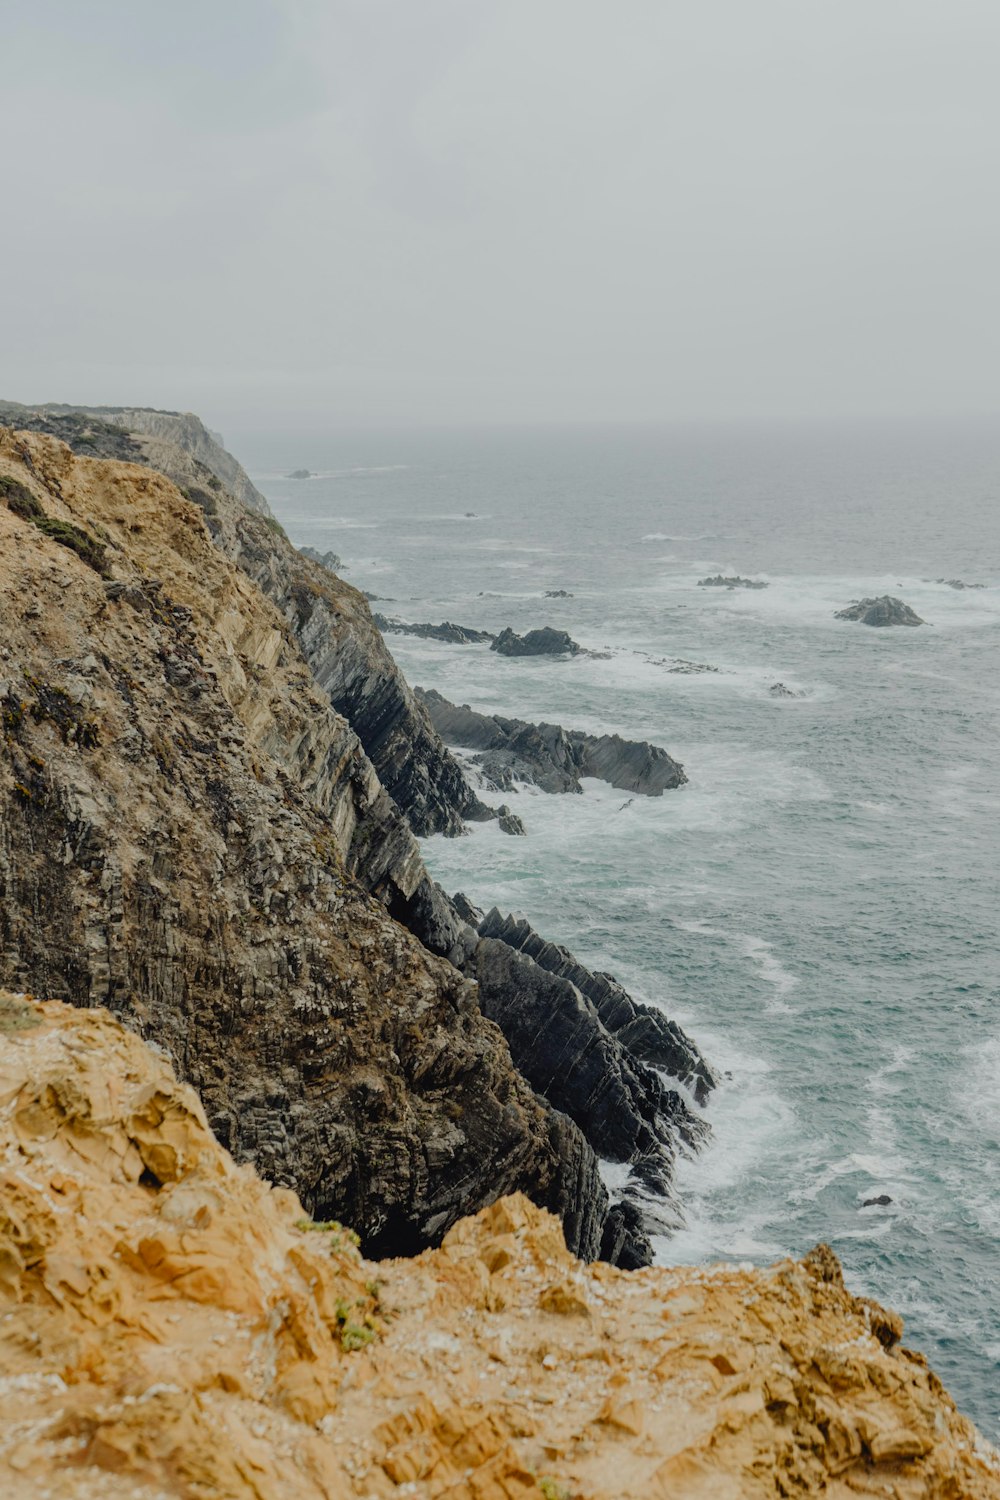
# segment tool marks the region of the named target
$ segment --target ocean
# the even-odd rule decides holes
[[[381,597],[375,608],[405,620],[499,628],[561,627],[594,653],[570,659],[506,659],[487,649],[389,635],[388,643],[408,680],[480,709],[652,741],[683,761],[690,783],[653,800],[587,781],[582,797],[522,790],[504,797],[525,822],[525,839],[475,825],[466,838],[424,840],[426,863],[446,888],[522,914],[590,966],[612,970],[636,997],[667,1007],[726,1076],[707,1107],[714,1143],[679,1169],[687,1228],[656,1246],[658,1261],[766,1263],[826,1240],[840,1256],[849,1285],[903,1313],[906,1343],[925,1352],[959,1404],[994,1440],[1000,1438],[1000,1033],[997,859],[1000,838],[1000,427],[576,429],[332,433],[304,441],[260,434],[236,446],[294,542],[340,553],[345,578]],[[852,599],[899,595],[929,623],[920,628],[873,629],[833,619]],[[766,579],[766,590],[699,588],[698,579],[719,573]],[[281,477],[298,466],[317,471],[306,481]],[[939,579],[987,584],[957,591]]]

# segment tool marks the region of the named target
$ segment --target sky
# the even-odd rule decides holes
[[[195,410],[224,431],[422,424],[773,421],[948,417],[996,413],[1000,348],[1000,6],[992,0],[202,0],[2,0],[4,207],[0,244],[0,398],[153,405]]]

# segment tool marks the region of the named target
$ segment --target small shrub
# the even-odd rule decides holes
[[[276,535],[277,535],[288,541],[287,534],[283,527],[275,517],[271,516],[262,516],[261,518],[266,526]]]
[[[107,572],[104,544],[76,525],[53,517],[44,516],[31,518],[38,529],[57,543],[73,551],[88,565],[104,577]]]
[[[0,495],[6,502],[9,509],[22,520],[36,521],[45,515],[42,505],[26,486],[9,476],[0,476]]]

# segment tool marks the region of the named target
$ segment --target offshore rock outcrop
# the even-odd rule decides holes
[[[607,1266],[583,1267],[568,1254],[556,1221],[516,1195],[454,1225],[441,1248],[414,1259],[370,1264],[360,1258],[349,1229],[310,1220],[294,1195],[237,1166],[211,1135],[198,1100],[156,1055],[107,1015],[0,993],[0,1369],[0,1489],[6,1500],[345,1500],[405,1494],[416,1500],[530,1500],[572,1495],[591,1500],[771,1500],[775,1494],[989,1500],[1000,1492],[1000,1459],[951,1401],[923,1359],[900,1346],[901,1319],[846,1289],[835,1256],[825,1247],[765,1270],[659,1268],[628,1276]]]
[[[375,622],[383,633],[395,633],[436,640],[451,644],[477,644],[495,641],[494,635],[490,632],[458,625],[447,620],[438,625],[430,623],[407,623],[376,613],[374,617]]]
[[[660,748],[644,742],[627,741],[616,735],[597,736],[544,723],[538,725],[499,715],[482,714],[465,705],[453,705],[436,690],[415,689],[444,743],[483,751],[475,760],[489,780],[501,790],[511,790],[515,780],[530,783],[548,792],[582,792],[581,777],[602,779],[618,789],[655,797],[685,783],[687,779],[682,766]]]
[[[291,630],[274,605],[213,545],[202,512],[160,474],[141,467],[81,460],[52,438],[0,431],[0,473],[29,494],[51,523],[101,541],[103,570],[0,499],[0,582],[5,628],[0,650],[0,983],[111,1009],[162,1047],[199,1091],[219,1138],[274,1182],[292,1185],[319,1217],[350,1216],[378,1255],[433,1243],[468,1206],[516,1186],[563,1214],[587,1256],[599,1251],[608,1204],[592,1153],[574,1125],[553,1115],[514,1068],[503,1036],[478,1010],[474,985],[386,913],[413,910],[459,958],[475,937],[427,878],[412,832],[383,787],[354,732],[315,685]]]
[[[861,600],[835,613],[835,618],[846,621],[859,622],[871,627],[918,626],[927,623],[899,598],[885,595]]]
[[[548,627],[532,630],[521,636],[507,626],[493,641],[491,649],[503,655],[515,657],[526,656],[571,655],[579,653],[582,649],[565,631]]]
[[[698,587],[724,588],[731,591],[736,589],[761,590],[769,586],[766,581],[749,579],[738,575],[728,576],[719,574],[698,580]]]

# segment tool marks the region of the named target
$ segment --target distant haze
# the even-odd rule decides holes
[[[260,427],[300,432],[353,424],[804,419],[991,414],[997,403],[1000,236],[1000,9],[995,0],[314,0],[35,1],[4,7],[1,112],[5,170],[0,285],[0,398],[152,404],[196,410],[227,434]]]

